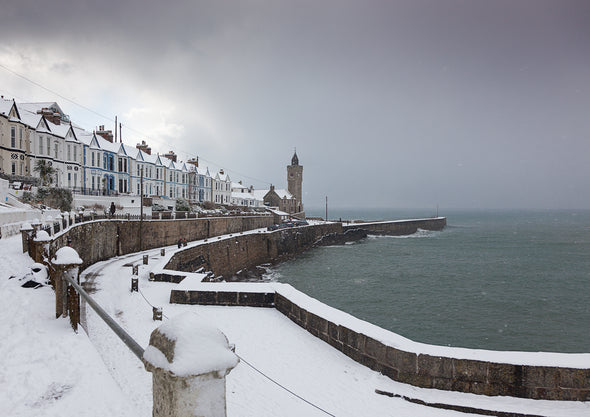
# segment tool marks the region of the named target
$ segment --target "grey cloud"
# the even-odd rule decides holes
[[[496,207],[559,206],[590,207],[590,195],[585,198],[585,182],[590,172],[585,156],[589,154],[590,56],[588,52],[590,5],[587,1],[476,1],[466,0],[362,1],[251,1],[121,2],[56,2],[42,8],[30,1],[13,2],[0,17],[0,33],[8,44],[32,46],[59,55],[57,73],[75,72],[78,58],[96,65],[89,76],[102,86],[130,84],[129,90],[147,90],[178,105],[175,123],[182,123],[187,133],[170,145],[256,178],[284,186],[286,165],[295,145],[304,168],[304,190],[308,205],[321,205],[326,194],[335,205],[349,205],[354,197],[365,206],[492,206]],[[214,134],[199,126],[195,113],[204,109],[220,129]]]

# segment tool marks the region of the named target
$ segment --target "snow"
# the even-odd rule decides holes
[[[81,265],[83,262],[79,256],[76,250],[70,247],[66,246],[61,248],[56,251],[55,256],[52,260],[53,264],[60,265]]]
[[[489,397],[419,388],[396,382],[355,362],[299,327],[275,309],[267,308],[169,305],[170,290],[180,288],[176,284],[149,281],[149,273],[162,266],[177,248],[171,245],[163,258],[158,249],[119,257],[92,265],[83,272],[81,279],[89,284],[91,295],[141,346],[147,346],[151,332],[161,325],[166,333],[180,341],[179,371],[194,372],[187,364],[188,358],[214,348],[201,347],[186,331],[199,333],[205,327],[219,329],[235,347],[241,361],[227,376],[227,413],[228,417],[305,416],[325,416],[325,413],[287,392],[278,383],[320,408],[340,417],[353,416],[463,416],[467,414],[427,407],[376,394],[376,389],[433,403],[445,403],[485,409],[560,417],[590,415],[590,403],[544,401],[505,397]],[[143,365],[91,309],[87,308],[87,334],[82,328],[74,334],[67,318],[55,319],[55,297],[49,286],[34,290],[20,287],[21,282],[9,276],[21,277],[29,272],[33,261],[21,252],[20,236],[0,240],[0,302],[5,311],[0,330],[4,336],[0,343],[0,411],[6,416],[150,416],[152,411],[151,375]],[[408,348],[445,352],[444,348],[418,344],[331,308],[284,284],[198,283],[198,274],[192,274],[188,288],[269,291],[277,291],[309,310],[376,338]],[[139,293],[130,291],[131,265],[139,265]],[[152,306],[163,307],[164,322],[152,321]],[[493,357],[500,352],[484,352],[477,355]],[[143,254],[149,255],[149,265],[142,265]],[[506,354],[516,359],[519,352]],[[155,354],[152,362],[162,361]],[[538,359],[540,355],[527,353]]]
[[[37,230],[36,236],[34,239],[34,241],[45,242],[51,241],[51,238],[48,233],[44,230],[39,230],[38,232]]]
[[[151,345],[146,348],[143,358],[154,366],[168,371],[178,376],[192,376],[204,374],[216,371],[224,371],[220,374],[225,374],[225,370],[234,368],[238,362],[236,355],[230,350],[227,339],[223,333],[196,314],[187,312],[163,323],[158,329],[168,340],[175,341],[174,356],[171,363],[166,358],[163,352]]]

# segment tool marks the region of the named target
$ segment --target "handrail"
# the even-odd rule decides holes
[[[67,274],[63,274],[63,278],[83,297],[94,310],[137,357],[142,361],[144,350],[129,334],[110,317],[106,311],[101,308],[96,301],[94,301],[86,291],[71,277]]]

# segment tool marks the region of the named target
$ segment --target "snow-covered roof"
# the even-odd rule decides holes
[[[5,114],[7,117],[13,105],[13,101],[12,100],[4,99],[0,99],[0,114]]]
[[[290,192],[289,194],[289,191],[282,189],[275,189],[276,194],[282,199],[290,199],[294,198]]]

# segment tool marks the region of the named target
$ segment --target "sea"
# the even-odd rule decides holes
[[[352,244],[314,248],[270,269],[266,278],[288,284],[328,305],[415,341],[437,345],[509,351],[533,351],[590,353],[590,210],[535,211],[531,210],[439,210],[438,215],[447,217],[447,227],[441,231],[420,230],[413,235],[401,237],[371,236]],[[432,217],[438,213],[434,210],[375,210],[331,209],[329,219],[393,220]],[[324,216],[322,210],[308,210],[308,215]]]

